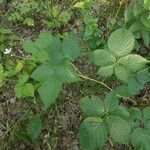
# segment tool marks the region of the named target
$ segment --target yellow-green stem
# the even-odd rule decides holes
[[[72,67],[77,71],[79,77],[83,78],[84,79],[92,81],[98,83],[106,88],[111,91],[113,91],[113,89],[111,88],[103,82],[101,81],[99,81],[95,79],[88,77],[82,74],[78,68],[73,64],[71,62]],[[120,95],[115,92],[113,93],[115,93],[117,97],[125,99],[127,99],[133,103],[134,105],[138,105],[137,104],[134,100],[129,97],[125,97]]]

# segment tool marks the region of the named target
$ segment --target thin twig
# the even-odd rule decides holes
[[[103,86],[109,90],[114,92],[115,93],[117,97],[125,99],[127,99],[133,103],[134,105],[138,105],[137,104],[134,100],[129,97],[125,97],[120,95],[113,91],[113,89],[111,88],[103,82],[97,80],[86,76],[82,74],[80,70],[73,64],[71,62],[72,67],[77,71],[79,77],[83,78],[84,79],[92,81],[98,83]]]

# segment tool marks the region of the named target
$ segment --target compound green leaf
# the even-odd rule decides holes
[[[58,96],[62,88],[62,82],[56,78],[52,78],[42,83],[41,87],[38,89],[39,94],[43,103],[45,107],[46,108],[47,108],[56,101],[56,99]]]
[[[64,38],[63,43],[63,51],[65,56],[69,58],[69,59],[73,61],[78,57],[80,56],[81,48],[80,49],[80,44],[79,44],[77,36],[74,34],[72,33],[70,34]]]
[[[96,50],[89,53],[89,58],[91,62],[98,66],[102,66],[100,67],[104,66],[108,66],[114,64],[116,62],[116,58],[110,53],[106,50],[98,49],[100,50]]]
[[[132,145],[134,146],[136,150],[149,150],[150,146],[150,137],[149,139],[150,135],[150,132],[147,130],[140,128],[136,128],[133,132],[131,138]]]
[[[23,91],[23,96],[29,96],[34,97],[34,88],[32,84],[31,83],[27,83],[23,86],[23,90],[22,93]]]
[[[99,97],[95,96],[91,96],[89,97],[87,96],[83,98],[80,100],[80,107],[84,114],[86,114],[88,116],[98,116],[102,115],[105,111],[104,104],[103,102]]]
[[[105,143],[108,139],[107,135],[107,131],[104,123],[99,121],[101,119],[92,119],[91,121],[91,117],[90,119],[87,120],[89,121],[84,120],[79,129],[79,135],[80,145],[81,149],[92,150],[93,150],[103,147]]]
[[[120,64],[119,64],[115,66],[115,74],[118,79],[124,82],[127,82],[130,76],[130,74],[127,69],[127,68]]]
[[[133,34],[128,30],[126,29],[119,29],[115,31],[110,35],[110,37],[108,39],[108,47],[109,49],[115,56],[120,57],[128,54],[133,50],[135,42]]]
[[[142,57],[142,56],[135,54],[131,54],[129,55],[128,55],[124,57],[122,57],[122,58],[118,60],[118,64],[119,63],[123,65],[130,71],[134,73],[142,69],[143,67],[144,69],[144,67],[149,61]]]
[[[102,67],[98,70],[97,74],[102,77],[109,77],[113,75],[114,71],[114,65],[110,65],[112,66],[106,66]]]
[[[129,141],[130,136],[131,132],[131,129],[127,121],[126,121],[120,117],[116,116],[112,116],[110,119],[110,135],[112,139],[119,143],[123,144],[127,144]]]
[[[32,141],[33,142],[37,139],[41,132],[42,128],[42,122],[39,116],[37,115],[33,117],[32,117],[29,122],[27,126],[27,131],[28,135]]]
[[[44,81],[51,78],[53,76],[55,76],[55,68],[49,65],[43,64],[39,66],[33,71],[33,72],[31,76],[34,80],[39,81]]]

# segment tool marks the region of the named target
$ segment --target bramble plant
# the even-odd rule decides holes
[[[41,65],[36,68],[33,72],[31,76],[31,78],[35,80],[36,81],[40,82],[40,86],[38,89],[38,93],[39,93],[43,103],[46,108],[47,108],[53,103],[54,103],[59,94],[62,89],[63,82],[64,83],[71,83],[79,81],[80,79],[79,77],[72,67],[70,63],[80,56],[80,48],[79,43],[76,36],[72,33],[71,33],[67,36],[64,39],[62,43],[59,39],[58,39],[48,32],[44,32],[40,34],[38,39],[34,41],[35,42],[29,40],[24,42],[23,47],[27,52],[31,53],[33,58],[37,60],[37,63],[41,63]]]
[[[149,150],[150,142],[147,137],[150,136],[149,120],[150,108],[149,106],[143,109],[138,106],[135,100],[134,106],[126,106],[125,103],[119,103],[118,94],[126,93],[122,96],[132,96],[139,93],[144,86],[146,82],[150,81],[150,74],[146,68],[146,64],[150,62],[142,57],[136,54],[130,54],[133,49],[134,45],[134,37],[131,32],[125,29],[118,29],[112,33],[108,39],[108,48],[101,50],[97,50],[90,52],[89,56],[91,61],[98,66],[100,66],[98,73],[100,76],[106,78],[111,76],[114,74],[124,84],[118,88],[107,94],[105,99],[103,100],[96,96],[87,96],[80,100],[80,106],[83,112],[87,118],[84,120],[79,129],[79,135],[81,147],[82,149],[86,149],[93,150],[101,147],[110,139],[118,143],[123,144],[129,145],[130,142],[136,149],[142,149]]]
[[[150,8],[149,5],[150,5],[148,0],[135,0],[137,1],[133,1],[130,5],[130,6],[127,7],[125,13],[124,12],[126,26],[130,31],[134,33],[135,39],[138,39],[143,38],[144,44],[148,47],[149,47],[150,37],[150,20],[149,16],[150,12]]]
[[[112,33],[108,39],[108,45],[106,49],[101,49],[90,52],[89,55],[90,61],[94,63],[95,65],[100,66],[100,70],[99,68],[97,75],[98,74],[102,77],[106,78],[112,76],[113,74],[127,87],[129,92],[127,96],[132,95],[136,95],[143,87],[144,89],[144,84],[149,81],[149,74],[147,69],[146,68],[146,64],[150,63],[149,62],[149,61],[139,55],[135,54],[131,54],[132,49],[133,50],[135,42],[134,37],[131,32],[126,29],[118,29]]]
[[[98,18],[93,15],[92,11],[91,7],[92,8],[94,4],[93,1],[90,1],[86,0],[88,1],[80,2],[75,3],[74,7],[79,9],[80,11],[81,9],[81,13],[84,20],[84,25],[81,30],[82,30],[81,32],[83,37],[83,41],[84,39],[88,44],[91,50],[96,49],[99,47],[101,47],[105,42],[103,38],[101,38],[101,32],[102,32],[98,26]]]
[[[123,104],[119,104],[119,102],[115,94],[113,92],[108,94],[107,94],[105,99],[103,100],[102,100],[98,97],[93,95],[89,97],[87,96],[80,100],[80,106],[83,112],[87,117],[82,123],[79,129],[79,137],[82,150],[83,149],[93,150],[99,148],[100,148],[110,139],[118,143],[123,144],[129,145],[130,142],[133,145],[135,149],[140,149],[148,150],[150,145],[150,141],[148,137],[150,136],[150,125],[149,127],[150,119],[150,106],[148,106],[141,110],[140,109],[136,107],[132,107],[128,108],[124,105]]]
[[[35,41],[28,40],[23,43],[23,48],[31,54],[32,59],[38,61],[36,62],[41,64],[35,69],[30,77],[36,81],[38,81],[40,85],[37,90],[45,107],[48,108],[51,104],[55,103],[58,96],[62,88],[62,83],[72,83],[81,81],[81,78],[91,80],[101,84],[112,91],[107,94],[104,101],[96,96],[87,96],[80,101],[80,106],[83,112],[87,117],[80,126],[79,131],[80,143],[82,148],[92,150],[102,147],[110,138],[119,143],[128,145],[131,142],[135,148],[141,146],[144,148],[150,144],[146,137],[150,135],[149,129],[140,127],[142,126],[148,126],[148,121],[150,118],[148,115],[149,107],[144,108],[142,112],[136,101],[130,98],[139,93],[144,87],[145,83],[150,81],[150,77],[147,66],[150,61],[137,54],[130,54],[134,47],[135,42],[133,34],[127,29],[122,28],[113,32],[108,39],[107,48],[93,51],[89,53],[89,60],[101,68],[97,72],[103,78],[111,77],[113,73],[122,84],[122,85],[114,89],[112,89],[102,82],[90,78],[83,75],[72,63],[76,58],[80,56],[81,51],[77,37],[72,33],[68,35],[61,41],[48,32],[42,32]],[[17,84],[15,89],[18,96],[34,96],[34,89],[30,83],[27,83],[29,75],[23,75]],[[123,102],[119,102],[120,98],[132,103],[130,107]],[[141,143],[139,138],[137,138],[138,134],[142,134],[141,138],[146,140]],[[30,88],[30,93],[26,90]],[[147,114],[142,115],[143,111]]]
[[[8,78],[14,78],[13,87],[16,97],[20,99],[26,98],[34,101],[28,102],[32,105],[25,113],[4,135],[4,138],[13,129],[15,137],[29,144],[33,144],[37,140],[41,133],[44,125],[45,112],[56,103],[65,85],[81,82],[87,84],[83,80],[89,80],[88,87],[92,81],[98,85],[98,89],[87,95],[83,92],[84,96],[79,100],[79,105],[83,114],[83,119],[78,129],[79,141],[81,150],[96,150],[101,148],[109,142],[111,147],[115,148],[116,144],[125,146],[127,149],[146,150],[150,150],[150,99],[141,102],[138,97],[146,86],[150,81],[150,74],[149,70],[150,62],[149,58],[135,51],[137,43],[143,47],[148,49],[150,44],[150,0],[134,0],[126,8],[124,19],[115,23],[118,14],[125,1],[121,1],[115,17],[112,20],[112,24],[108,28],[103,30],[99,25],[100,19],[92,13],[93,8],[98,1],[86,0],[78,2],[76,1],[70,4],[66,1],[66,5],[53,1],[32,0],[18,1],[11,2],[11,3],[5,17],[15,24],[18,21],[29,26],[35,27],[37,18],[34,16],[39,15],[40,19],[38,17],[40,27],[44,26],[44,32],[41,32],[35,40],[31,40],[34,36],[30,35],[29,38],[24,37],[18,38],[15,33],[7,27],[0,27],[0,87],[4,86],[7,82]],[[75,64],[78,60],[82,59],[86,54],[89,62],[86,65],[90,62],[91,64],[96,66],[92,71],[97,70],[97,74],[92,75],[96,78],[91,78],[89,74],[85,76],[78,68]],[[75,23],[73,19],[77,19],[72,10],[76,12],[81,11],[82,23],[81,27],[76,24],[79,30],[74,30],[74,26],[70,26],[69,21]],[[26,116],[30,112],[31,114],[24,120],[29,122],[26,126],[26,131],[22,130],[25,125],[19,124],[20,120]],[[36,108],[31,113],[30,111],[35,104],[38,104],[37,100],[42,103],[41,107],[42,112]],[[77,33],[67,32],[65,25]],[[101,89],[104,94],[96,94],[103,86],[106,90]],[[49,136],[49,130],[45,135],[44,140]],[[63,9],[68,5],[70,9]],[[15,49],[14,41],[18,47]],[[141,43],[141,37],[145,43]],[[48,143],[48,149],[52,149]],[[50,28],[51,32],[46,31]],[[80,35],[80,41],[77,35]],[[111,21],[110,17],[107,22]],[[18,44],[20,41],[22,45]],[[121,26],[119,24],[123,22]]]

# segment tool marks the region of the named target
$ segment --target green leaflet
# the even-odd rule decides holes
[[[37,48],[35,43],[33,41],[29,40],[23,42],[23,47],[26,52],[34,54],[38,51],[38,48]]]
[[[70,34],[64,38],[63,43],[63,51],[66,57],[67,57],[71,60],[73,61],[80,56],[81,48],[80,50],[80,45],[76,36],[72,33]]]
[[[131,25],[129,29],[131,32],[135,32],[141,30],[145,28],[142,22],[141,21],[137,21],[135,22]]]
[[[42,122],[39,116],[37,115],[36,115],[32,117],[29,122],[27,126],[27,131],[28,135],[32,141],[33,142],[37,139],[41,132],[42,128]]]
[[[148,47],[150,42],[150,33],[145,30],[142,30],[141,33],[143,39],[146,46]]]
[[[137,3],[135,3],[135,5],[133,7],[133,13],[135,17],[139,16],[141,14],[143,10],[142,6]]]
[[[130,95],[135,95],[139,93],[141,89],[142,91],[143,88],[143,84],[142,84],[135,79],[134,78],[130,78],[128,81],[128,87]]]
[[[34,55],[33,53],[33,58],[35,58],[35,60],[40,61],[42,62],[47,61],[50,59],[48,55],[47,51],[43,50],[42,51],[41,50],[37,51]]]
[[[109,66],[102,67],[98,70],[97,74],[102,77],[109,77],[113,75],[114,71],[114,65]]]
[[[84,8],[85,4],[86,3],[82,1],[80,2],[76,2],[74,5],[75,8]]]
[[[45,108],[48,108],[51,104],[55,103],[56,98],[57,98],[60,93],[60,92],[62,89],[62,82],[56,78],[50,78],[50,80],[47,80],[41,84],[41,86],[38,90],[39,93],[43,104],[44,104]]]
[[[82,109],[83,113],[90,117],[93,116],[99,116],[104,114],[105,110],[103,101],[99,98],[100,97],[94,96],[93,95],[89,97],[87,96],[85,97],[80,100],[80,108]]]
[[[138,121],[142,119],[142,114],[141,110],[135,107],[133,107],[129,109],[130,116],[135,120],[139,120]]]
[[[128,71],[126,67],[120,64],[118,65],[116,65],[115,68],[115,74],[118,79],[124,82],[127,82],[130,76],[130,72]]]
[[[39,49],[43,50],[42,49],[44,50],[51,45],[54,37],[53,37],[51,33],[47,32],[41,32],[39,35],[38,39],[36,39],[35,44],[38,48]]]
[[[110,51],[103,49],[105,50],[100,49],[98,50],[96,50],[89,53],[89,58],[91,62],[98,66],[102,66],[100,67],[104,66],[108,66],[114,64],[116,61],[115,55],[114,57],[111,53],[108,52]]]
[[[119,59],[118,62],[119,63],[125,66],[129,71],[134,73],[144,68],[145,66],[149,61],[139,55],[135,54],[131,54],[129,55],[128,55]]]
[[[124,17],[126,22],[127,22],[133,19],[134,17],[133,10],[129,7],[127,7],[124,13]]]
[[[25,96],[29,96],[34,97],[34,88],[32,84],[30,83],[26,83],[23,88],[22,94]]]
[[[140,128],[136,128],[133,132],[131,138],[132,145],[136,148],[134,149],[143,150],[149,150],[150,144],[150,137],[149,139],[150,135],[150,132],[147,130]]]
[[[130,96],[129,89],[127,85],[123,85],[119,86],[115,89],[114,90],[117,94],[127,97],[129,97]]]
[[[109,119],[110,127],[110,134],[113,139],[117,142],[123,144],[127,144],[129,140],[131,132],[131,129],[128,123],[128,122],[117,116],[111,116],[110,121]]]
[[[92,120],[92,118],[84,120],[79,129],[79,133],[80,147],[83,149],[90,150],[94,150],[98,148],[101,148],[105,143],[108,139],[107,135],[107,131],[104,123],[96,120],[100,120],[98,119],[97,119],[95,116]]]
[[[74,70],[71,66],[70,64],[65,62],[66,63],[63,63],[56,68],[56,74],[60,80],[64,83],[73,83],[79,81],[80,81],[80,79],[76,72]]]
[[[29,79],[29,75],[25,73],[21,75],[20,74],[18,82],[15,86],[14,91],[15,89],[15,93],[18,98],[23,97],[29,97],[27,96],[31,97],[34,97],[34,87],[31,83],[27,83],[28,79]]]
[[[150,28],[150,23],[149,12],[147,13],[142,15],[141,18],[142,23],[148,28]]]
[[[150,81],[150,74],[148,70],[149,69],[143,69],[145,70],[138,71],[136,77],[137,75],[137,79],[140,83],[145,84],[145,83]]]
[[[148,0],[144,0],[144,7],[149,10],[150,10],[150,1]]]
[[[110,35],[110,37],[108,39],[108,48],[115,56],[120,57],[128,54],[133,50],[135,42],[133,34],[128,30],[126,29],[119,29],[115,31]]]
[[[112,113],[111,111],[111,115],[117,116],[122,118],[123,119],[127,121],[130,117],[129,111],[128,110],[125,106],[121,105],[120,105],[115,109],[113,109]]]
[[[150,118],[145,121],[144,122],[144,128],[150,131]]]
[[[30,76],[26,73],[24,73],[20,75],[19,78],[18,82],[20,85],[26,83],[28,81],[29,77]]]
[[[34,56],[37,60],[41,61],[45,61],[49,59],[48,54],[44,49],[41,50],[38,48],[36,43],[30,40],[26,40],[28,41],[24,41],[23,46],[24,50],[25,50],[33,55],[33,58]]]
[[[108,92],[104,101],[105,107],[107,112],[111,112],[110,113],[117,109],[119,105],[119,101],[118,98],[114,92],[109,92],[109,94]]]
[[[144,108],[143,111],[143,119],[145,120],[150,119],[150,106],[148,106]]]
[[[33,72],[31,76],[34,80],[39,81],[44,81],[54,76],[55,76],[55,68],[51,66],[46,64],[41,64],[43,65],[38,66]]]
[[[47,48],[48,54],[50,59],[49,60],[50,64],[53,65],[57,65],[61,63],[64,59],[63,50],[62,51],[63,47],[62,42],[58,39],[55,37],[54,36],[51,43]]]

